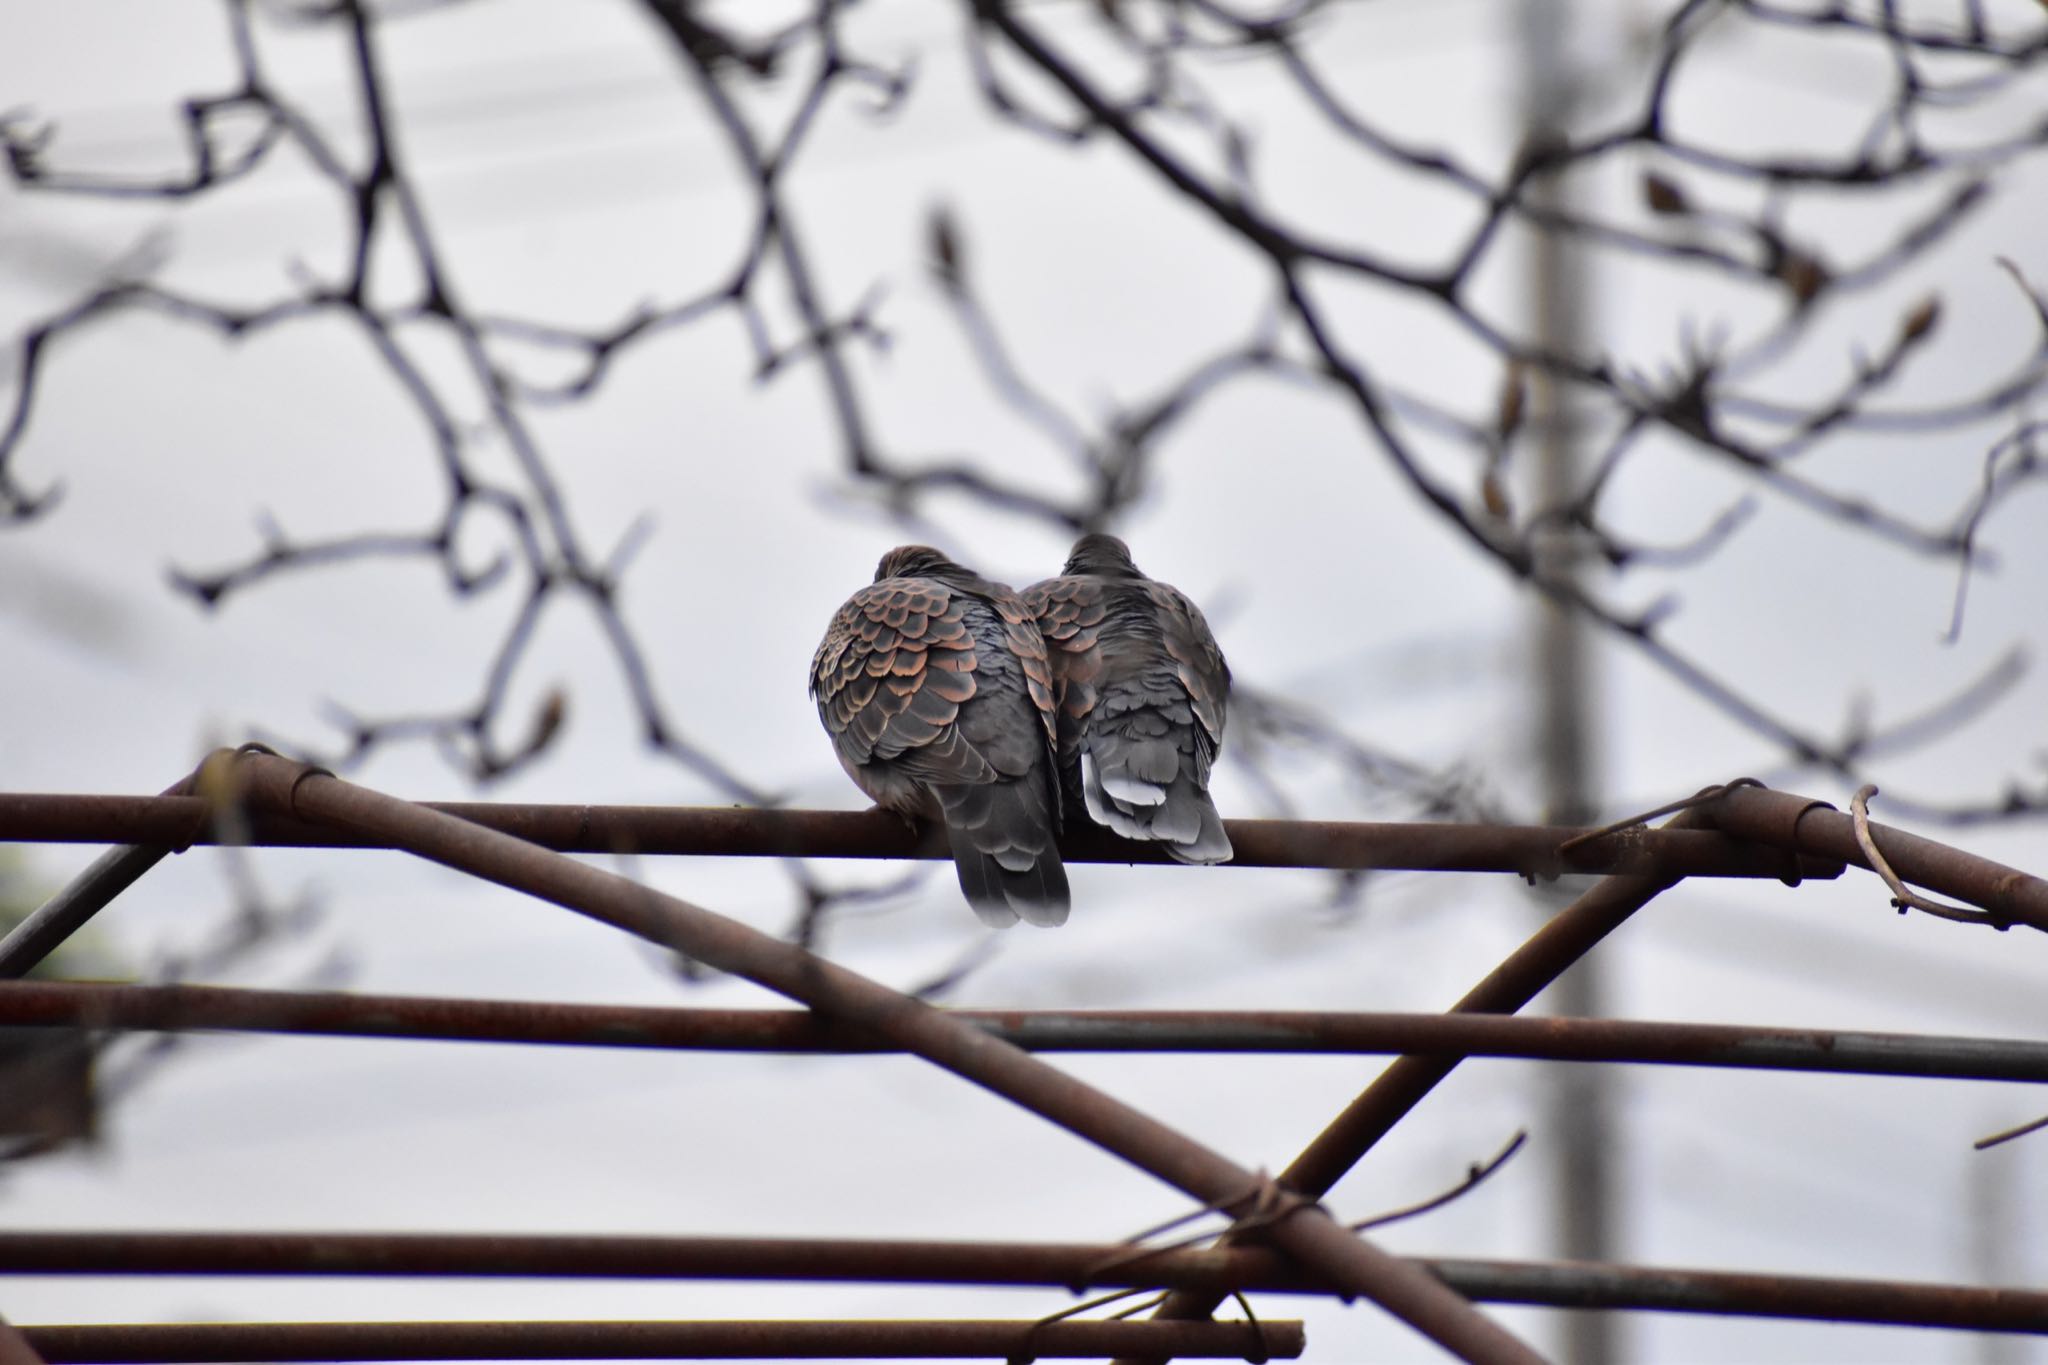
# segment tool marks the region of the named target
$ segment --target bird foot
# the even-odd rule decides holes
[[[907,830],[915,836],[922,830],[922,824],[916,816],[907,812],[876,803],[870,807],[870,811],[894,816],[903,823]]]

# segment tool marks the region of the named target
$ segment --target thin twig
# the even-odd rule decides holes
[[[1348,1225],[1354,1232],[1363,1232],[1426,1214],[1462,1198],[1498,1171],[1522,1149],[1528,1137],[1528,1130],[1519,1130],[1502,1149],[1487,1161],[1471,1163],[1464,1178],[1458,1184],[1427,1200],[1352,1223]]]

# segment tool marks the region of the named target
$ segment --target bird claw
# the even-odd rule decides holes
[[[880,813],[896,817],[912,835],[920,834],[923,827],[917,816],[905,811],[885,806],[878,802],[870,807],[870,813]]]

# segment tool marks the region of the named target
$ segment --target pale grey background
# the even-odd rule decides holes
[[[0,1184],[0,1222],[17,1227],[313,1228],[1116,1238],[1181,1210],[1175,1194],[975,1090],[909,1061],[661,1056],[272,1039],[200,1042],[118,1113],[98,1149],[35,1162]],[[451,604],[426,568],[371,567],[281,580],[206,617],[163,588],[166,565],[218,566],[250,552],[259,507],[306,536],[432,516],[439,494],[424,438],[351,333],[316,321],[238,347],[159,319],[130,319],[67,341],[54,357],[18,473],[69,487],[53,517],[0,538],[0,782],[10,789],[152,792],[252,724],[317,739],[325,696],[374,712],[466,700],[514,595]],[[855,29],[873,51],[919,55],[917,92],[888,125],[839,112],[806,154],[799,197],[835,303],[885,280],[896,346],[862,371],[894,445],[964,449],[1010,469],[1056,464],[980,382],[921,265],[924,215],[944,200],[967,227],[978,279],[1033,377],[1077,407],[1135,395],[1249,326],[1265,282],[1106,145],[1067,155],[986,120],[958,52],[954,8],[899,0],[865,8]],[[1313,700],[1361,736],[1433,765],[1467,764],[1528,809],[1526,599],[1447,535],[1330,403],[1272,384],[1221,397],[1170,445],[1155,495],[1123,528],[1144,566],[1208,604],[1241,677]],[[598,401],[541,422],[589,543],[607,545],[645,508],[659,519],[623,599],[679,725],[753,778],[811,805],[855,807],[802,688],[826,616],[900,533],[834,498],[837,450],[811,372],[754,389],[734,325],[673,332],[622,359]],[[386,48],[409,147],[471,299],[593,326],[714,279],[745,233],[747,204],[665,48],[624,7],[493,0],[391,27]],[[2017,1088],[1641,1070],[1622,1077],[1627,1255],[1642,1262],[1963,1281],[1979,1278],[1969,1179],[1998,1162],[2022,1252],[1999,1273],[2028,1283],[2042,1140],[1978,1157],[1969,1142],[2045,1106]],[[1325,880],[1305,873],[1076,867],[1074,921],[1058,934],[1014,932],[956,999],[1011,1006],[1442,1008],[1532,925],[1522,889],[1489,878],[1384,877],[1354,915],[1324,911]],[[2039,1036],[2041,942],[1892,915],[1872,879],[1815,887],[1699,885],[1663,899],[1604,950],[1625,1015]],[[1929,705],[2013,644],[2042,638],[2043,503],[2030,493],[1985,528],[2004,565],[1975,583],[1962,642],[1943,647],[1951,574],[1772,502],[1705,576],[1685,578],[1678,636],[1823,729],[1866,692],[1880,721]],[[742,985],[679,988],[654,956],[608,930],[390,855],[277,854],[255,862],[274,894],[312,888],[330,908],[321,931],[251,966],[243,980],[283,982],[340,953],[358,990],[709,1004],[769,1003]],[[874,1288],[29,1279],[0,1280],[0,1309],[17,1322],[229,1317],[1039,1315],[1063,1294]],[[212,297],[262,299],[339,243],[328,191],[282,166],[218,203],[107,205],[0,192],[0,305],[8,331],[62,304],[132,250],[162,251],[161,279]],[[134,172],[171,164],[174,99],[227,77],[213,3],[15,5],[0,50],[0,100],[57,118],[59,160]],[[1513,138],[1513,32],[1503,5],[1377,0],[1330,21],[1334,71],[1377,114],[1497,164]],[[1248,1163],[1280,1167],[1378,1068],[1368,1060],[1071,1059],[1060,1063]],[[1949,320],[1911,377],[1919,393],[1955,391],[2025,347],[2036,321],[1991,256],[2048,278],[2039,173],[2022,176],[1916,280],[1828,319],[1836,341],[1886,333],[1921,288],[1940,286]],[[516,687],[523,704],[568,683],[570,728],[545,764],[492,793],[507,799],[702,802],[704,786],[642,755],[614,673],[587,621],[560,613]],[[1623,651],[1602,648],[1599,710],[1607,806],[1622,813],[1777,759]],[[1475,1062],[1431,1098],[1330,1200],[1354,1218],[1435,1191],[1541,1113],[1539,1068]],[[1228,93],[1261,130],[1267,190],[1308,217],[1424,252],[1442,226],[1333,164],[1250,69]],[[1642,1317],[1629,1351],[1640,1360],[1974,1360],[1979,1346],[1959,1335]],[[1737,49],[1688,111],[1757,146],[1847,112],[1855,65]],[[841,962],[901,985],[940,971],[983,934],[942,874],[906,906],[838,920],[826,945]],[[2036,676],[1965,734],[1895,769],[1902,789],[1963,798],[2040,767],[2044,682]],[[1543,1256],[1544,1166],[1532,1154],[1472,1198],[1383,1238],[1404,1252]],[[1413,383],[1483,413],[1498,380],[1419,310],[1360,306],[1342,316],[1348,338]],[[136,963],[199,934],[228,900],[213,853],[171,861],[104,916],[104,933]],[[1638,365],[1676,354],[1677,319],[1742,311],[1714,281],[1615,273],[1598,302],[1600,325]],[[1968,497],[1985,441],[1927,449],[1844,445],[1829,471],[1933,517]],[[1636,529],[1680,539],[1740,488],[1723,470],[1673,454],[1623,487]],[[723,913],[779,930],[789,894],[772,865],[674,861],[634,870]],[[941,525],[987,571],[1024,583],[1057,567],[1063,536],[954,503]],[[1310,1320],[1311,1359],[1429,1359],[1425,1346],[1372,1311],[1304,1301],[1266,1305]],[[343,70],[312,36],[277,47],[277,72],[340,120]],[[428,752],[388,751],[362,777],[413,798],[469,794]],[[2048,844],[2037,823],[1951,837],[2038,871]],[[1333,772],[1307,772],[1295,788],[1305,812],[1339,818],[1373,810]],[[1589,63],[1644,9],[1586,6]],[[1256,809],[1226,750],[1216,792],[1227,814]],[[37,849],[34,872],[54,884],[95,852]],[[1550,1339],[1543,1313],[1504,1311],[1516,1330]],[[1840,351],[1787,382],[1825,385]]]

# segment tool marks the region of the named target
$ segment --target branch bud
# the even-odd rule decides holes
[[[1826,267],[1817,258],[1802,251],[1788,249],[1779,263],[1777,276],[1787,287],[1801,306],[1808,304],[1830,283],[1831,277]]]
[[[1900,333],[1900,344],[1904,346],[1918,343],[1927,337],[1937,326],[1941,313],[1941,303],[1938,295],[1930,295],[1919,303],[1903,320]]]
[[[1527,388],[1525,370],[1519,359],[1511,360],[1504,376],[1498,398],[1496,432],[1504,443],[1518,430],[1526,408]]]
[[[1677,183],[1655,172],[1645,173],[1642,184],[1644,200],[1652,213],[1665,216],[1683,215],[1690,212],[1690,205]]]
[[[928,217],[928,247],[932,269],[948,289],[956,289],[960,286],[962,274],[962,247],[950,210],[943,206],[936,206]]]
[[[1487,513],[1496,521],[1505,522],[1510,520],[1512,513],[1512,504],[1497,467],[1487,469],[1482,477],[1480,489],[1483,504]]]

